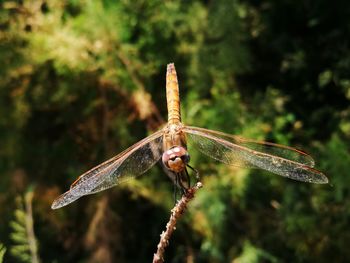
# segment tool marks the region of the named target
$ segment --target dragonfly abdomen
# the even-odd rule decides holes
[[[174,64],[172,63],[167,65],[166,84],[166,95],[167,99],[168,117],[168,123],[171,124],[177,124],[181,121],[180,112],[180,107],[179,90],[177,76]]]

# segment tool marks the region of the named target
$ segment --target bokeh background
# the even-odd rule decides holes
[[[245,0],[191,1],[153,1],[24,0],[0,2],[0,259],[5,251],[4,262],[150,262],[173,205],[173,186],[158,164],[139,178],[98,194],[85,197],[62,209],[53,211],[49,207],[56,196],[67,190],[76,177],[93,166],[120,152],[161,127],[166,119],[165,78],[166,64],[175,62],[179,78],[183,120],[187,124],[297,147],[311,153],[316,161],[316,167],[324,172],[330,180],[329,185],[313,185],[294,181],[259,170],[245,170],[226,166],[208,158],[191,149],[192,163],[202,174],[204,185],[179,223],[166,254],[166,262],[346,262],[350,257],[350,178],[349,174],[350,104],[350,2],[346,0],[333,2],[325,0],[309,1],[276,0],[264,1]]]

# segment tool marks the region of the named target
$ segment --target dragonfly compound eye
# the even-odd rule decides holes
[[[181,159],[182,159],[184,163],[188,164],[190,161],[190,155],[187,153],[185,154],[182,156],[181,155]]]
[[[186,149],[184,147],[178,146],[174,146],[168,150],[163,153],[162,160],[163,164],[169,169],[175,172],[182,172],[185,168],[189,160],[189,156]]]

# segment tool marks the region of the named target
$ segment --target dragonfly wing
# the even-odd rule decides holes
[[[187,129],[204,133],[212,135],[220,138],[233,144],[251,149],[259,152],[263,152],[271,155],[278,156],[282,158],[290,160],[306,165],[310,167],[314,167],[315,163],[312,157],[303,151],[299,150],[295,148],[277,144],[273,143],[248,139],[238,136],[231,135],[217,131],[196,127],[189,127],[188,125]]]
[[[256,168],[260,168],[282,176],[296,180],[314,183],[327,183],[328,179],[323,173],[310,167],[314,165],[313,159],[303,152],[292,148],[270,143],[258,142],[228,135],[223,133],[217,132],[195,127],[184,127],[183,131],[187,133],[188,137],[201,152],[217,160],[230,165],[241,167]]]
[[[117,184],[124,182],[134,177],[142,174],[155,165],[155,163],[159,161],[162,156],[163,152],[163,145],[162,141],[164,136],[161,136],[149,142],[143,146],[139,148],[122,162],[117,171],[117,173],[115,173],[111,176],[107,178],[102,183],[92,190],[89,194],[91,194],[105,190],[114,186]]]
[[[163,131],[158,131],[130,147],[118,155],[93,168],[82,175],[71,185],[70,190],[58,197],[52,204],[52,209],[56,209],[69,204],[82,196],[98,192],[114,186],[133,177],[140,175],[147,171],[150,168],[161,158],[163,145],[162,143],[163,137]]]

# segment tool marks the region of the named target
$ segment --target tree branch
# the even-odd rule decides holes
[[[153,263],[160,263],[164,262],[163,255],[166,247],[168,246],[170,238],[173,232],[176,228],[176,223],[177,221],[183,213],[186,208],[187,204],[193,199],[196,192],[196,191],[202,187],[202,183],[201,182],[197,182],[194,186],[189,189],[188,189],[187,193],[183,195],[180,201],[178,201],[174,208],[171,211],[171,215],[169,220],[166,226],[166,230],[162,232],[163,233],[159,236],[161,237],[157,247],[157,251],[154,255],[153,259]]]

